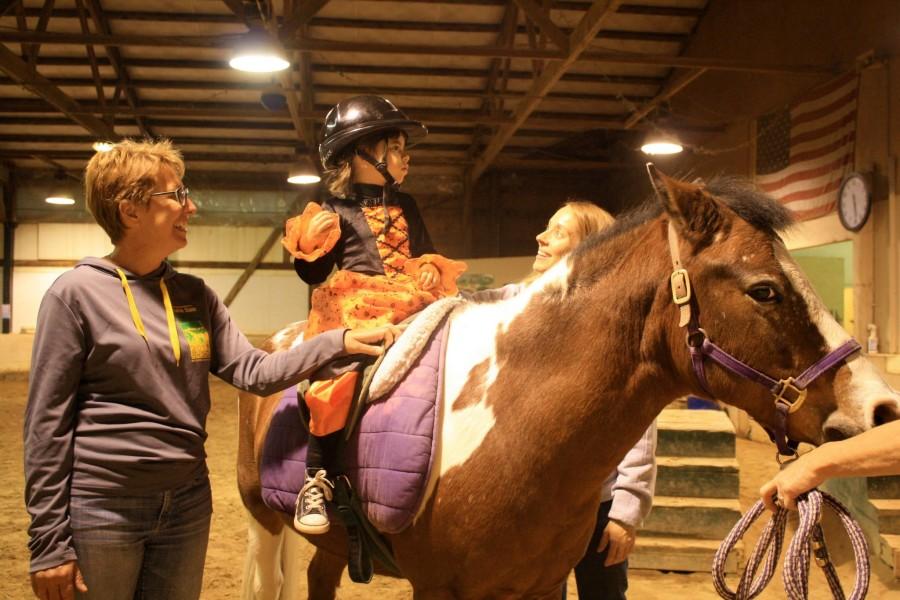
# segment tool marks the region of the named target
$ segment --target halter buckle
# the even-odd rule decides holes
[[[789,415],[800,409],[806,398],[807,390],[799,388],[794,384],[795,380],[791,377],[780,380],[772,392],[776,396],[774,400],[776,404],[782,404],[787,407]]]
[[[691,287],[689,277],[686,269],[683,268],[673,271],[670,277],[670,284],[674,303],[680,306],[689,302],[691,298]]]

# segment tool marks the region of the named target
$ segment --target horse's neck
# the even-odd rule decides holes
[[[665,256],[654,260],[648,253],[665,253],[665,245],[656,242],[649,224],[627,234],[627,239],[613,240],[558,264],[512,300],[486,305],[474,305],[461,312],[452,320],[445,389],[445,433],[452,457],[442,461],[442,472],[472,455],[491,431],[527,440],[552,438],[551,444],[518,444],[523,456],[538,471],[560,464],[578,465],[581,474],[601,480],[636,441],[679,387],[669,374],[668,338],[661,318],[650,318],[663,307],[665,295],[660,292],[668,277]]]

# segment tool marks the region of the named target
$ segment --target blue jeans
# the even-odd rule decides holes
[[[208,478],[204,477],[183,486],[159,493],[140,495],[71,496],[70,512],[73,541],[79,566],[89,591],[75,596],[82,600],[197,600],[200,595],[212,510],[211,492]]]

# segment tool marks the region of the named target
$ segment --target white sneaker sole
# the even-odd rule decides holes
[[[330,529],[330,522],[327,522],[321,525],[304,525],[298,520],[294,518],[293,525],[298,532],[311,535],[317,535],[327,533]]]

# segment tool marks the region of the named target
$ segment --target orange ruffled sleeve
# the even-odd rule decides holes
[[[309,227],[312,219],[315,215],[323,211],[320,205],[314,202],[309,202],[300,215],[288,219],[285,225],[285,235],[282,240],[282,244],[290,254],[296,258],[311,262],[316,260],[330,251],[339,239],[341,234],[338,214],[330,213],[334,220],[335,226],[323,235],[319,235],[317,239],[310,239]]]
[[[468,265],[461,261],[452,260],[438,254],[425,254],[419,257],[407,260],[404,265],[404,273],[416,279],[422,266],[426,264],[430,264],[437,268],[440,276],[440,290],[431,290],[440,296],[452,296],[458,294],[458,290],[456,282],[462,273],[466,271]]]

